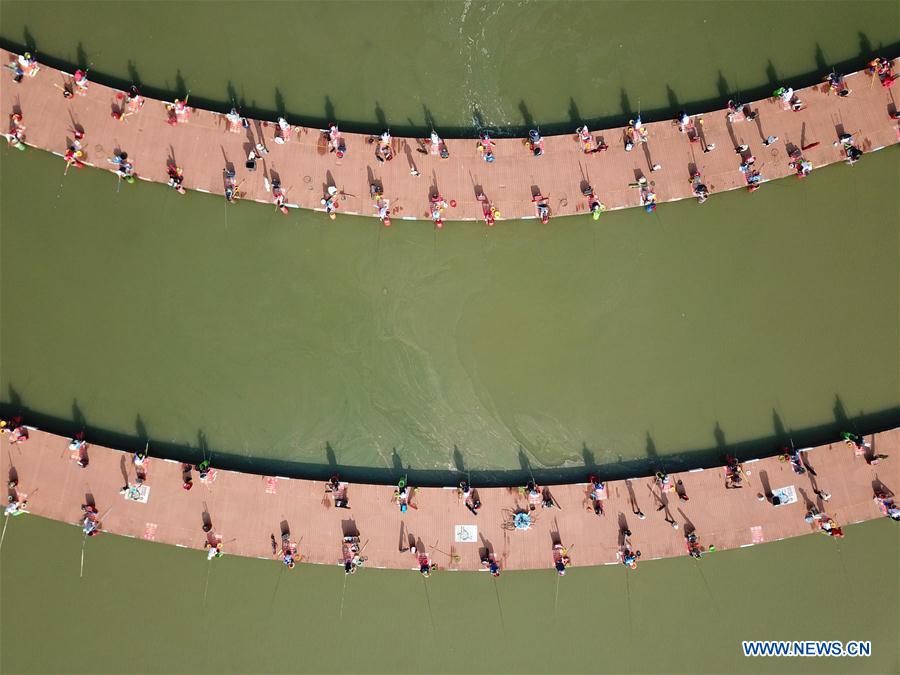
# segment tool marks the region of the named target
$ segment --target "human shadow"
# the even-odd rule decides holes
[[[23,40],[25,51],[33,52],[37,52],[37,45],[35,40],[27,25],[23,26]]]
[[[77,42],[76,49],[76,57],[75,55],[76,63],[83,69],[87,69],[90,65],[89,57],[81,40]]]
[[[589,470],[594,470],[598,467],[594,451],[588,448],[587,444],[583,440],[582,445],[582,458],[585,468]]]
[[[453,464],[456,470],[461,473],[466,473],[466,468],[464,458],[457,445],[454,443],[452,456]]]
[[[133,60],[129,59],[127,63],[127,67],[128,75],[130,79],[135,86],[140,86],[142,83],[136,64]]]
[[[76,428],[83,432],[86,427],[87,422],[82,410],[78,404],[77,399],[73,399],[72,406],[72,421]]]
[[[149,435],[148,430],[142,416],[138,413],[135,420],[135,428],[137,440],[140,444],[146,443],[149,439]]]
[[[670,108],[674,110],[678,110],[681,106],[680,102],[676,93],[671,86],[667,84],[666,87],[666,92],[668,104]]]
[[[568,110],[569,119],[570,123],[578,127],[583,124],[583,119],[580,112],[578,107],[573,97],[570,97],[569,105]]]
[[[536,128],[535,120],[531,114],[529,109],[526,104],[524,100],[521,100],[518,105],[518,109],[522,117],[524,125],[527,129],[532,129]]]

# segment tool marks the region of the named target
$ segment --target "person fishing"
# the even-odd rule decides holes
[[[411,490],[407,483],[405,478],[399,481],[393,496],[394,501],[398,504],[401,513],[405,513],[410,505],[411,497]]]
[[[630,539],[632,534],[630,530],[626,528],[621,530],[623,542],[619,552],[620,559],[623,565],[631,569],[636,569],[638,560],[641,555],[641,551],[635,551],[632,546]]]
[[[534,195],[533,196],[532,200],[534,205],[536,217],[545,225],[548,224],[551,216],[551,212],[549,204],[549,199],[540,194]]]
[[[89,84],[87,74],[87,70],[83,71],[79,69],[75,71],[73,81],[76,88],[76,93],[83,96],[87,93],[88,85]]]
[[[64,159],[68,166],[73,166],[78,169],[83,168],[85,165],[83,159],[85,153],[81,150],[76,148],[74,144],[69,147],[64,155]]]
[[[701,175],[699,171],[695,169],[691,176],[691,181],[692,193],[698,200],[698,204],[702,204],[709,198],[709,191],[706,185],[702,181]]]
[[[695,532],[692,532],[686,536],[686,542],[688,553],[690,556],[696,559],[701,559],[703,554],[703,549],[699,542],[698,538]]]
[[[337,125],[332,122],[329,126],[327,133],[330,149],[329,151],[335,153],[337,158],[340,159],[344,157],[346,151],[346,147],[341,134]]]
[[[603,510],[602,501],[607,498],[606,486],[604,482],[599,479],[596,475],[592,474],[589,477],[589,485],[591,502],[594,513],[599,516],[603,515]]]
[[[640,204],[647,213],[654,213],[657,207],[657,195],[646,186],[642,186],[640,193]]]
[[[444,225],[442,215],[444,211],[449,205],[439,193],[435,193],[430,198],[430,210],[431,218],[436,229],[442,229]]]
[[[177,192],[183,196],[186,192],[183,183],[184,177],[182,168],[172,163],[167,166],[167,172],[168,180],[167,185],[172,188]]]
[[[85,535],[90,537],[95,536],[100,533],[101,527],[97,507],[91,504],[83,504],[81,507],[83,515],[81,522],[82,528]]]
[[[233,170],[225,169],[224,174],[224,193],[227,203],[235,203],[240,197],[237,187],[236,180],[236,175]]]
[[[443,159],[449,158],[449,152],[443,139],[433,129],[430,136],[431,154],[438,155]]]
[[[334,474],[326,484],[326,494],[332,494],[334,499],[334,503],[337,508],[341,508],[350,509],[347,494],[348,484],[340,481],[338,474]]]
[[[393,160],[392,138],[389,130],[386,130],[377,137],[377,142],[375,154],[377,159],[382,162]]]
[[[214,543],[207,540],[204,547],[207,549],[207,560],[210,561],[214,558],[219,558],[224,555],[222,542],[218,540]]]
[[[829,93],[835,93],[840,97],[846,97],[852,92],[846,85],[843,75],[837,73],[837,72],[833,70],[822,79],[828,83]]]
[[[436,564],[432,562],[427,554],[420,552],[417,557],[419,566],[419,570],[423,577],[429,577],[431,573],[437,571],[438,568]]]
[[[845,133],[841,133],[837,142],[834,143],[834,147],[840,145],[846,159],[846,163],[851,166],[857,162],[861,157],[863,153],[854,142],[854,138],[852,134]]]
[[[874,496],[874,500],[881,513],[886,516],[897,522],[900,522],[900,508],[896,503],[892,494],[881,491],[875,491]]]
[[[333,220],[336,218],[336,211],[339,205],[338,198],[338,189],[334,186],[328,186],[327,188],[326,195],[319,202],[325,207],[325,211],[329,218]]]
[[[539,157],[544,155],[544,140],[543,138],[537,129],[531,129],[528,133],[528,137],[525,139],[524,144],[534,157]]]
[[[567,568],[571,565],[571,560],[568,554],[568,550],[559,543],[554,543],[552,551],[553,549],[554,566],[557,572],[558,576],[564,576]]]
[[[374,203],[378,217],[386,228],[391,226],[390,212],[389,205],[389,200],[385,199],[383,195],[383,191],[381,186],[377,184],[370,184],[370,195]]]
[[[200,480],[202,481],[206,480],[209,475],[210,471],[210,461],[205,459],[196,467],[198,472]]]
[[[291,139],[293,128],[285,118],[281,116],[277,118],[274,142],[278,144],[283,144]]]
[[[20,444],[26,442],[29,438],[29,432],[27,427],[21,423],[21,417],[18,416],[12,419],[13,427],[9,434],[9,444]]]
[[[481,155],[483,160],[488,163],[492,163],[495,161],[494,148],[495,144],[487,131],[482,131],[479,136],[476,146],[477,150]]]
[[[295,567],[296,560],[298,557],[298,549],[297,545],[290,541],[288,535],[284,534],[282,537],[281,558],[282,562],[287,568],[292,569]]]
[[[286,204],[286,195],[284,190],[282,187],[279,179],[273,178],[271,185],[272,188],[273,202],[276,207],[276,209],[284,215],[288,215],[289,210]]]
[[[594,220],[599,220],[601,214],[606,210],[605,206],[594,193],[592,186],[586,184],[582,191],[583,196],[586,198],[589,210]]]
[[[594,141],[588,126],[585,124],[576,129],[576,138],[580,143],[583,153],[588,154],[594,152]]]
[[[9,115],[10,123],[9,132],[4,135],[9,145],[19,150],[26,150],[25,142],[25,132],[26,128],[23,122],[23,118],[22,113],[14,112]]]
[[[145,98],[141,96],[139,88],[137,85],[131,85],[130,89],[125,95],[125,103],[129,113],[133,114],[142,108],[145,102]]]
[[[8,503],[4,511],[4,515],[8,517],[10,516],[15,517],[27,513],[26,509],[27,505],[27,499],[19,499],[17,495],[8,495]]]
[[[501,573],[501,567],[493,555],[494,554],[486,553],[481,556],[481,561],[482,567],[488,569],[492,577],[499,577]]]

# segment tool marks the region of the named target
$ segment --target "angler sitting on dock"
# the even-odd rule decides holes
[[[292,569],[294,568],[297,560],[299,560],[297,543],[290,541],[289,534],[285,533],[282,535],[280,555],[282,562],[287,568]]]
[[[568,568],[571,564],[571,560],[568,554],[568,549],[564,547],[561,543],[555,543],[552,549],[554,564],[554,566],[559,576],[565,575],[567,566]]]
[[[599,220],[601,214],[606,210],[605,206],[594,193],[592,186],[588,185],[581,191],[587,200],[589,211],[591,212],[593,220]]]
[[[350,509],[347,494],[349,485],[345,482],[341,482],[338,474],[334,474],[326,484],[325,490],[326,494],[332,495],[336,507],[341,508]]]
[[[499,577],[501,573],[501,569],[499,564],[493,554],[487,553],[481,556],[481,561],[482,567],[488,569],[492,577]]]
[[[227,203],[233,203],[239,200],[241,196],[238,190],[239,185],[236,182],[236,175],[233,170],[225,169],[224,172],[224,192]]]
[[[344,157],[346,151],[346,147],[342,136],[337,125],[333,122],[329,124],[328,131],[326,132],[329,145],[329,152],[334,152],[339,160]]]
[[[432,221],[437,229],[442,229],[444,224],[442,216],[445,209],[449,206],[440,193],[435,193],[430,198],[430,213]]]
[[[594,513],[599,516],[603,514],[603,509],[602,502],[608,498],[608,495],[605,483],[598,478],[593,474],[589,476],[589,485],[591,502]]]
[[[401,512],[406,512],[408,507],[417,508],[412,502],[412,499],[415,489],[416,488],[410,488],[405,478],[403,478],[398,483],[397,489],[394,492],[393,499],[398,505]]]
[[[377,137],[377,143],[375,153],[376,157],[379,161],[384,162],[392,160],[394,155],[392,145],[392,137],[389,130],[386,130]]]
[[[83,531],[86,536],[95,536],[100,533],[102,525],[100,521],[96,506],[89,504],[83,504],[81,508],[83,513],[80,523],[82,527]]]
[[[846,163],[851,166],[857,162],[862,157],[863,153],[854,142],[853,134],[841,133],[838,141],[834,143],[834,147],[840,145],[846,159]]]
[[[390,201],[384,198],[382,185],[377,184],[370,184],[370,195],[374,203],[378,217],[386,228],[391,226],[390,211]]]
[[[495,144],[487,131],[482,131],[476,144],[476,148],[486,163],[493,163],[495,159],[494,150]]]
[[[688,554],[692,557],[698,559],[702,558],[703,553],[703,549],[699,542],[698,538],[695,532],[692,532],[685,537]]]
[[[352,574],[356,572],[359,567],[361,567],[368,558],[362,555],[362,549],[360,546],[360,540],[359,536],[344,536],[342,542],[342,558],[345,574]]]
[[[874,500],[880,511],[886,516],[895,521],[900,522],[900,509],[894,500],[893,496],[881,491],[875,491]]]
[[[619,549],[618,556],[623,565],[632,569],[636,569],[638,559],[641,555],[641,551],[634,551],[630,539],[632,534],[630,530],[626,528],[621,530],[622,540],[622,544]]]
[[[537,195],[533,195],[532,200],[534,204],[536,217],[539,218],[542,224],[547,224],[549,221],[551,216],[551,212],[549,204],[549,199],[538,193]]]
[[[523,142],[527,150],[535,157],[541,157],[544,153],[544,140],[543,138],[537,129],[531,129],[528,133],[528,137]]]
[[[176,190],[179,194],[184,195],[185,193],[185,189],[183,185],[183,170],[174,164],[171,163],[167,165],[167,170],[168,180],[167,185]]]

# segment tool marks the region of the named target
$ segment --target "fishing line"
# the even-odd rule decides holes
[[[85,547],[87,536],[86,532],[83,536],[83,540],[81,550],[80,578],[83,578],[84,559]]]
[[[210,575],[211,565],[211,561],[209,558],[207,561],[207,567],[206,578],[204,587],[203,604],[203,608],[205,611],[208,590]]]
[[[560,576],[557,572],[556,579],[556,587],[554,605],[554,616],[556,617],[557,613],[558,599]]]
[[[500,599],[499,590],[496,580],[496,578],[492,576],[493,584],[497,600],[501,626],[504,637],[506,636],[505,621],[502,608],[502,604]]]
[[[422,578],[424,587],[425,588],[426,602],[431,624],[433,636],[436,635],[436,630],[432,611],[430,602],[430,598],[428,590],[427,581],[423,574]]]
[[[343,614],[344,601],[347,583],[347,579],[349,575],[345,573],[344,578],[341,597],[340,612],[339,617],[342,618]]]
[[[10,519],[10,515],[6,515],[6,519],[2,530],[2,534],[0,534],[0,550],[2,550],[2,545],[5,538],[5,535],[8,524]]]
[[[633,639],[633,622],[631,604],[630,589],[630,585],[629,578],[630,574],[628,568],[625,569],[626,581],[626,594],[628,609],[629,640],[630,643]]]
[[[270,603],[270,613],[274,606],[275,600],[277,596],[277,592],[280,585],[280,582],[284,574],[285,568],[286,566],[282,564],[280,572],[277,579],[275,589],[274,587],[272,597]]]

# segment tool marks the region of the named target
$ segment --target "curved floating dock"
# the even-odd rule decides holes
[[[582,140],[575,134],[543,138],[543,155],[536,158],[521,139],[494,138],[494,162],[485,162],[475,140],[444,140],[447,157],[427,139],[392,138],[393,160],[376,159],[377,139],[357,134],[342,134],[343,156],[331,151],[324,131],[297,126],[284,134],[273,121],[241,120],[234,124],[222,113],[187,108],[178,113],[170,103],[148,99],[131,114],[124,92],[90,82],[83,94],[70,75],[43,65],[35,76],[14,84],[9,72],[2,80],[0,99],[3,111],[23,114],[26,144],[62,155],[70,144],[75,129],[83,130],[84,162],[111,171],[109,159],[117,149],[126,152],[139,178],[167,184],[167,167],[173,163],[182,169],[185,189],[224,195],[226,166],[235,172],[234,182],[245,199],[273,204],[272,182],[279,179],[289,206],[321,210],[330,185],[335,188],[336,212],[376,217],[378,209],[369,192],[374,183],[381,187],[392,220],[432,220],[431,198],[438,193],[444,201],[443,220],[483,220],[492,207],[499,211],[498,219],[536,218],[536,195],[545,198],[552,217],[589,213],[591,200],[584,194],[589,186],[607,210],[635,207],[652,192],[659,203],[694,197],[691,176],[697,171],[710,194],[747,187],[741,161],[752,155],[762,182],[795,174],[791,153],[818,167],[844,160],[843,148],[834,145],[840,133],[851,133],[859,149],[867,153],[899,142],[891,94],[870,74],[860,71],[844,78],[851,95],[839,98],[825,84],[795,92],[803,106],[798,112],[778,98],[752,102],[734,116],[724,109],[692,116],[684,133],[673,120],[644,124],[645,140],[626,152],[626,129],[591,130],[589,147],[609,146],[603,151],[584,153]],[[248,152],[265,148],[253,171],[247,168]],[[17,57],[4,50],[0,56],[8,64]],[[747,145],[742,158],[734,148]],[[77,92],[64,98],[64,89]],[[766,145],[767,137],[779,138]]]
[[[629,529],[632,548],[642,552],[641,561],[687,555],[685,533],[695,531],[701,546],[718,550],[742,547],[820,531],[820,521],[804,519],[812,505],[841,525],[884,517],[873,497],[875,489],[889,492],[900,486],[900,427],[865,437],[866,447],[855,447],[843,441],[800,451],[804,473],[797,473],[791,461],[777,457],[743,462],[742,488],[727,489],[725,467],[672,474],[663,490],[655,477],[606,483],[599,516],[588,483],[549,486],[538,498],[516,488],[475,488],[481,506],[474,515],[456,488],[423,488],[412,492],[411,506],[402,512],[389,485],[342,484],[338,497],[346,499],[350,508],[338,508],[322,482],[213,470],[203,480],[182,463],[152,457],[139,467],[132,454],[97,446],[72,451],[69,439],[30,428],[28,441],[10,446],[5,434],[2,470],[19,484],[10,491],[28,499],[28,512],[72,524],[82,519],[81,504],[94,503],[104,532],[202,550],[208,542],[221,542],[224,554],[278,560],[281,555],[280,537],[298,545],[304,563],[340,564],[345,534],[359,536],[368,567],[418,569],[419,561],[411,546],[443,570],[482,570],[481,558],[487,548],[505,570],[552,568],[555,542],[567,547],[573,566],[616,564],[621,548],[621,528]],[[512,528],[516,514],[526,514],[531,522],[529,529]],[[136,486],[136,470],[146,473],[143,485],[132,494],[122,486]],[[192,475],[192,489],[183,489],[186,475]],[[774,506],[772,496],[777,494],[784,503]]]

